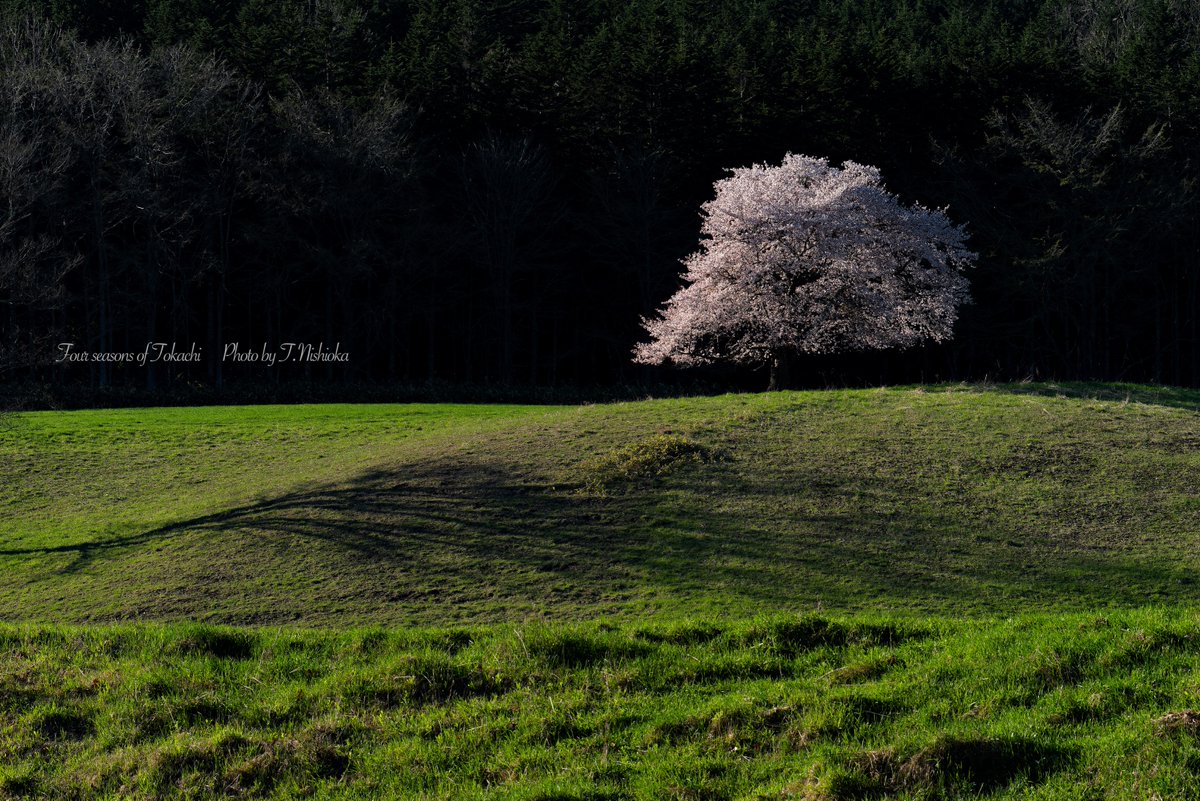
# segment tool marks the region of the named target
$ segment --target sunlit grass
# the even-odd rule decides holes
[[[1173,390],[1164,404],[1089,399],[1084,389],[1040,386],[1001,388],[945,387],[741,395],[576,407],[326,406],[128,410],[26,414],[0,440],[0,616],[12,620],[170,620],[327,625],[509,621],[605,616],[631,620],[647,614],[734,616],[811,608],[961,614],[1057,611],[1200,601],[1200,501],[1200,417],[1185,405],[1195,396]],[[1094,392],[1109,397],[1118,389],[1098,384]],[[1153,401],[1153,389],[1139,388],[1136,397]]]
[[[948,798],[1080,798],[1083,787],[1104,798],[1192,798],[1200,765],[1199,619],[1193,611],[1160,609],[1100,615],[1035,615],[1004,619],[898,621],[885,617],[773,616],[726,624],[695,620],[323,632],[199,627],[0,627],[0,795],[44,798],[252,797],[609,799]]]

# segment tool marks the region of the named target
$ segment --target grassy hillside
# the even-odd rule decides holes
[[[579,407],[341,406],[161,409],[18,414],[0,432],[0,798],[359,798],[713,801],[910,799],[1200,799],[1200,498],[1200,393],[1117,385],[1032,386],[781,393]],[[194,622],[272,625],[226,628]]]
[[[566,624],[324,633],[269,629],[220,629],[193,625],[74,628],[0,625],[0,798],[216,798],[220,797],[581,800],[621,799],[734,801],[875,799],[1195,799],[1200,771],[1199,621],[1195,615],[1142,610],[1108,615],[1024,616],[1014,620],[896,622],[877,617],[778,616],[739,623]]]
[[[309,625],[436,624],[666,615],[735,615],[816,608],[961,614],[1073,609],[1200,601],[1200,495],[1200,395],[1132,387],[956,387],[744,395],[578,407],[338,406],[160,409],[23,414],[0,437],[0,618],[32,621],[203,620],[212,622]]]

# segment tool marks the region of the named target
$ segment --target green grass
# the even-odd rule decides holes
[[[739,622],[609,623],[307,632],[196,626],[0,626],[0,797],[72,798],[251,797],[458,799],[822,799],[829,801],[876,798],[1196,798],[1200,768],[1200,618],[1163,609],[1112,614],[899,622],[878,616],[774,616]]]
[[[0,433],[0,771],[0,798],[170,798],[663,799],[1200,799],[1200,393],[1120,384],[916,387],[695,398],[577,407],[371,405],[164,409],[19,414]]]
[[[1200,496],[1200,395],[1173,389],[1158,404],[1152,388],[1088,387],[941,387],[727,396],[578,407],[335,406],[165,409],[24,414],[0,438],[0,618],[68,622],[142,620],[305,625],[443,624],[605,617],[630,620],[648,614],[733,616],[814,608],[944,614],[998,614],[1200,602]]]

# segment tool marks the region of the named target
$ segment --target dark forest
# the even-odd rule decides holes
[[[727,168],[778,160],[790,152],[875,164],[901,199],[947,208],[980,255],[953,342],[898,353],[812,358],[796,367],[797,385],[949,380],[1095,379],[1200,386],[1200,231],[1195,154],[1200,153],[1200,6],[1190,0],[687,0],[563,2],[552,0],[101,0],[6,1],[0,38],[0,326],[3,330],[0,380],[66,386],[162,388],[282,381],[572,387],[693,382],[761,388],[764,375],[725,368],[685,373],[631,363],[641,324],[679,286],[680,260],[698,246],[700,206]],[[157,340],[202,348],[202,362],[170,365],[54,364],[62,342],[90,352],[136,351]],[[349,354],[348,361],[267,368],[218,358],[231,342],[248,351],[277,342],[319,343]]]

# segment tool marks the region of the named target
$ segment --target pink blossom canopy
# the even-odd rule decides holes
[[[704,204],[701,248],[684,260],[686,285],[668,300],[657,319],[642,320],[652,340],[635,347],[635,362],[692,365],[722,360],[761,365],[786,352],[822,353],[910,346],[925,341],[949,340],[960,304],[969,300],[967,279],[960,273],[977,259],[965,246],[966,232],[949,221],[943,210],[904,206],[883,187],[878,169],[848,161],[838,169],[824,159],[788,154],[780,166],[757,165],[731,170],[731,176],[715,183],[716,196]]]

